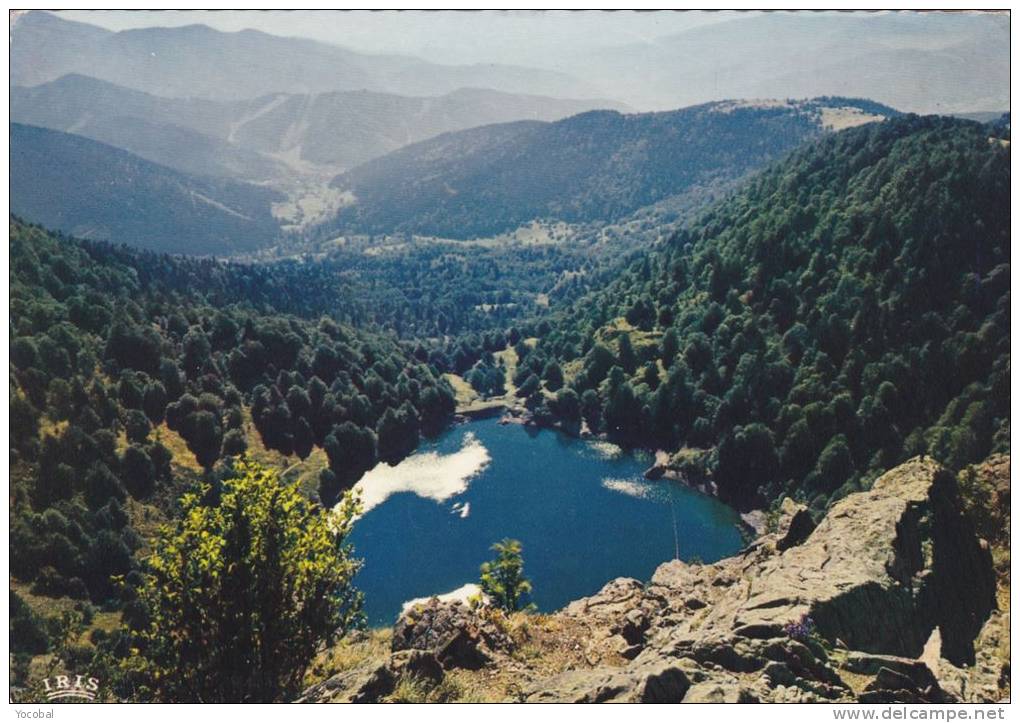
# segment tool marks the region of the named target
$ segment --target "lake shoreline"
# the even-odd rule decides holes
[[[453,425],[459,425],[474,421],[499,417],[501,425],[517,424],[527,428],[548,429],[581,440],[599,441],[615,444],[604,434],[591,434],[583,421],[578,425],[572,425],[551,415],[537,415],[520,404],[511,404],[502,399],[495,399],[493,404],[458,410],[454,416]],[[766,510],[755,509],[741,512],[721,499],[716,486],[710,480],[704,484],[697,484],[688,480],[677,470],[671,467],[669,461],[670,453],[664,450],[641,447],[628,448],[620,446],[621,450],[630,454],[636,451],[653,455],[655,462],[644,473],[644,479],[651,481],[668,480],[707,496],[718,500],[738,513],[741,521],[741,533],[748,544],[763,533]]]
[[[491,545],[503,538],[520,539],[525,549],[526,573],[535,586],[538,609],[554,612],[570,601],[597,591],[606,581],[624,576],[648,581],[656,566],[682,552],[681,558],[711,561],[734,554],[747,545],[745,530],[737,512],[715,499],[678,483],[647,481],[642,474],[653,460],[639,449],[630,451],[592,439],[582,440],[550,425],[530,424],[523,435],[490,414],[485,418],[452,426],[442,437],[424,444],[397,468],[382,466],[369,474],[369,483],[376,482],[372,504],[354,526],[350,541],[366,563],[355,584],[367,595],[368,621],[373,628],[391,625],[406,601],[450,593],[478,580],[480,564],[491,558]]]

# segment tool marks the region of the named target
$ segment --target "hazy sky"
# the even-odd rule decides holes
[[[278,35],[307,37],[371,53],[404,53],[422,56],[433,61],[453,64],[487,62],[550,67],[572,56],[598,47],[649,40],[707,24],[733,19],[747,13],[719,12],[483,11],[479,12],[367,11],[61,11],[60,16],[117,30],[150,26],[175,26],[201,23],[227,32],[251,28]]]
[[[1009,107],[1009,16],[988,17],[973,13],[870,12],[809,12],[787,13],[679,11],[347,11],[323,10],[281,11],[99,11],[71,10],[58,13],[61,17],[119,30],[144,27],[204,24],[225,32],[254,29],[275,35],[308,38],[366,53],[413,55],[433,62],[460,65],[495,63],[559,71],[577,80],[577,93],[623,101],[636,110],[663,110],[724,98],[843,96],[866,97],[912,112],[995,110]],[[685,33],[710,25],[713,31]],[[667,35],[683,37],[666,43]]]

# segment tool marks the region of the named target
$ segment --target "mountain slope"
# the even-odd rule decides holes
[[[623,115],[612,112],[590,112],[549,124],[526,123],[480,128],[442,136],[404,148],[337,177],[332,185],[355,195],[358,203],[342,210],[331,230],[372,233],[407,232],[462,238],[500,233],[535,219],[554,219],[571,222],[613,221],[645,206],[722,181],[739,178],[823,131],[836,115],[848,125],[896,113],[890,109],[860,100],[821,99],[801,102],[719,103],[654,114]]]
[[[363,89],[400,94],[439,95],[464,87],[487,87],[507,92],[558,96],[567,98],[594,97],[593,87],[557,71],[489,64],[450,66],[434,64],[409,56],[360,54],[341,47],[298,38],[286,38],[251,30],[225,34],[203,25],[143,28],[111,33],[89,25],[67,22],[51,14],[35,11],[18,18],[12,28],[12,85],[30,85],[52,80],[69,73],[80,73],[160,96],[234,100],[247,99],[280,92],[304,94]]]
[[[273,242],[280,231],[270,212],[270,204],[280,196],[271,190],[241,183],[192,177],[150,162],[119,149],[78,136],[12,123],[10,127],[10,179],[12,212],[30,220],[82,237],[106,240],[164,252],[200,254],[225,254],[255,249]]]
[[[409,144],[446,132],[482,125],[525,119],[552,121],[595,108],[624,109],[617,103],[595,100],[565,100],[547,97],[516,95],[481,89],[462,89],[438,97],[411,97],[362,91],[322,93],[317,95],[275,94],[250,100],[225,102],[192,98],[163,98],[80,75],[71,74],[38,86],[11,88],[11,116],[13,121],[78,134],[128,150],[147,159],[188,173],[232,177],[247,180],[267,180],[287,176],[286,163],[305,163],[347,169]]]
[[[868,486],[880,471],[924,452],[955,470],[1009,446],[1010,151],[989,126],[950,118],[908,116],[835,134],[800,151],[755,179],[743,192],[714,208],[660,251],[633,264],[615,283],[579,303],[517,368],[540,370],[554,357],[569,371],[590,425],[625,443],[685,450],[672,459],[671,468],[692,482],[715,485],[723,498],[745,510],[791,494],[822,510],[829,501]]]
[[[435,97],[411,97],[362,91],[325,93],[311,96],[278,95],[256,101],[264,104],[245,122],[239,122],[231,137],[237,144],[269,153],[296,153],[302,161],[351,168],[404,146],[444,133],[483,125],[521,120],[553,121],[595,108],[623,108],[619,103],[597,100],[570,100],[505,93],[477,88],[465,88]]]
[[[63,73],[52,74],[54,69],[73,66],[81,58],[92,53],[96,48],[112,35],[110,31],[89,24],[64,20],[50,13],[34,11],[17,16],[12,12],[11,23],[10,66],[11,70],[10,85],[32,85],[50,80]],[[19,42],[12,42],[16,29]]]
[[[263,180],[281,176],[286,172],[281,164],[255,152],[232,144],[226,140],[230,127],[230,110],[225,104],[193,99],[164,99],[79,75],[68,75],[54,81],[33,87],[11,87],[11,121],[79,135],[129,151],[146,159],[191,174],[233,177],[251,180]]]

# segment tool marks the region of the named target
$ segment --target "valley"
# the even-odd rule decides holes
[[[645,43],[580,45],[558,63],[434,62],[395,43],[393,53],[219,24],[132,26],[138,18],[108,10],[121,25],[86,25],[69,13],[28,12],[12,22],[9,257],[11,699],[24,704],[45,700],[41,680],[72,668],[102,680],[101,702],[687,702],[990,703],[1009,698],[1011,371],[1011,124],[994,69],[1005,26],[994,13],[738,14],[670,34],[677,12]],[[878,70],[872,57],[895,60],[914,81],[941,67],[931,98]],[[816,51],[839,81],[823,82],[797,68]],[[729,60],[718,58],[711,43],[742,37]],[[370,16],[323,13],[323,21],[377,22]],[[541,13],[490,22],[561,22]]]

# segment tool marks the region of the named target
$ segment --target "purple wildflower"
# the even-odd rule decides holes
[[[799,621],[787,624],[784,628],[785,631],[790,638],[803,642],[807,640],[813,635],[815,628],[815,624],[811,617],[805,614]]]

